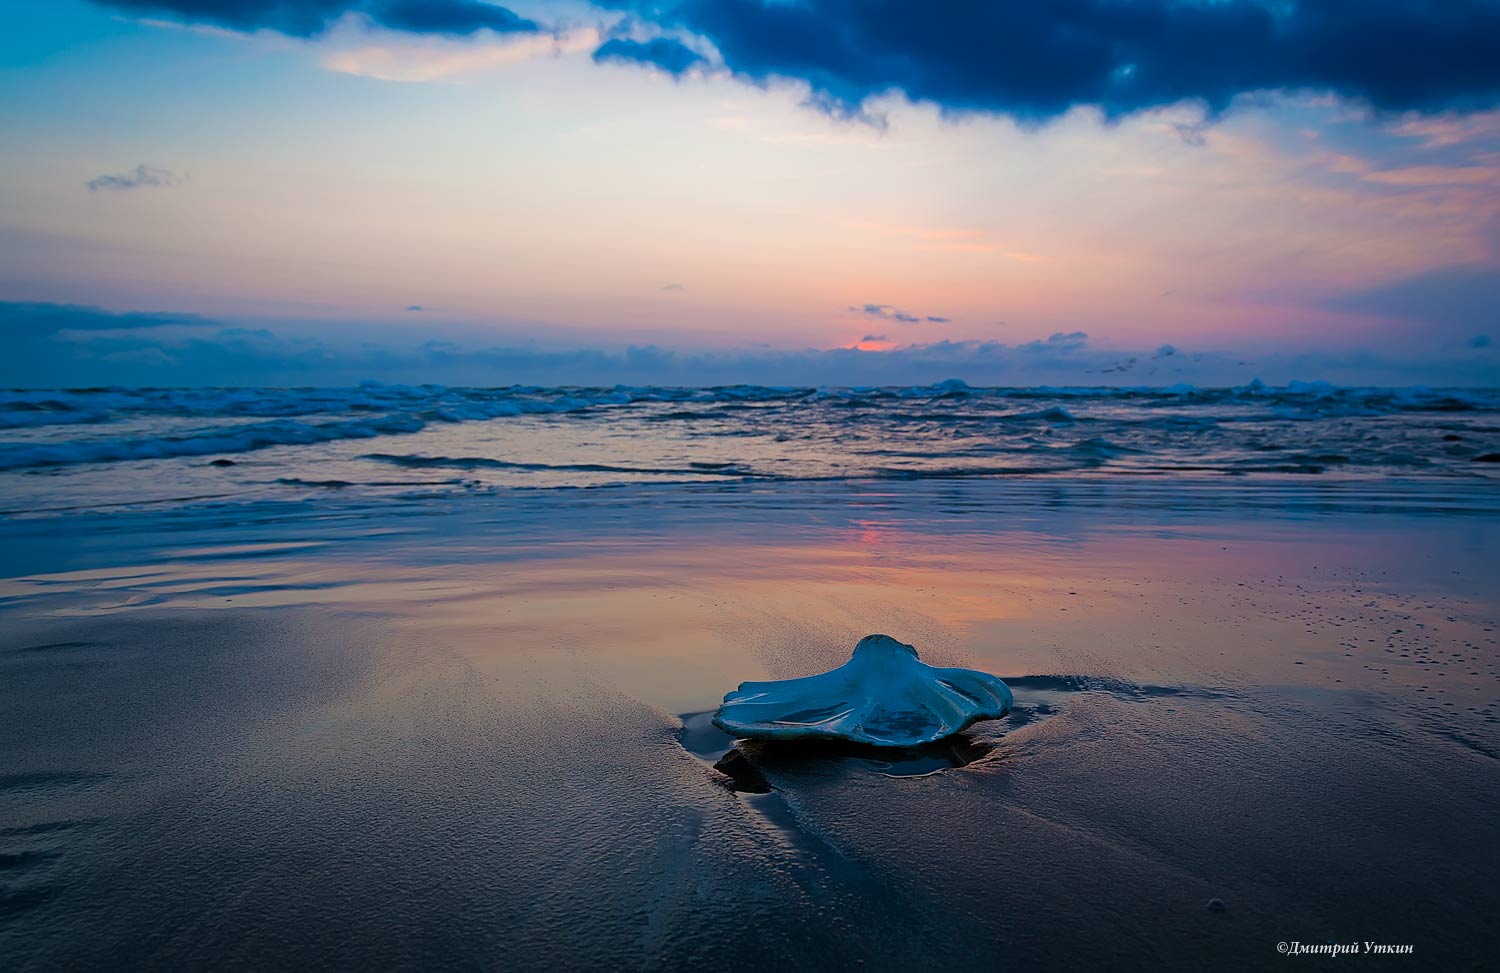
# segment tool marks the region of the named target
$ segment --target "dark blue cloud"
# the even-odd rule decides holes
[[[1035,340],[1016,347],[1031,354],[1066,354],[1083,349],[1088,343],[1089,335],[1081,330],[1067,333],[1058,332],[1052,334],[1045,340]]]
[[[608,61],[631,62],[653,66],[675,76],[679,76],[705,60],[702,56],[677,40],[661,37],[640,41],[623,38],[616,38],[605,41],[593,54],[593,61],[601,63]]]
[[[0,337],[17,338],[55,335],[65,331],[112,331],[151,328],[173,325],[184,326],[207,326],[215,323],[195,315],[164,312],[112,312],[88,306],[39,302],[0,302]]]
[[[306,38],[321,33],[333,21],[350,11],[361,13],[377,24],[391,29],[420,33],[467,35],[484,29],[502,33],[538,31],[539,25],[504,8],[481,0],[91,0],[96,4],[139,14],[163,14],[196,23],[207,23],[245,31],[263,29]]]
[[[74,387],[98,385],[350,385],[367,378],[407,383],[588,385],[651,384],[676,386],[733,384],[856,385],[927,384],[956,376],[974,385],[1092,384],[1111,383],[1238,385],[1258,375],[1275,385],[1292,379],[1322,378],[1347,384],[1426,384],[1492,386],[1500,381],[1500,359],[1483,348],[1360,350],[1331,354],[1297,353],[1293,348],[1251,361],[1226,353],[1178,353],[1162,361],[1148,361],[1149,354],[1090,347],[1087,334],[1075,331],[1021,344],[966,340],[915,344],[884,353],[850,349],[775,349],[764,347],[712,351],[641,346],[626,348],[544,348],[524,339],[509,345],[474,344],[455,335],[397,329],[378,339],[364,330],[351,340],[346,331],[291,324],[245,328],[190,315],[110,312],[80,306],[0,303],[0,387]]]
[[[424,33],[469,34],[482,29],[503,33],[512,32],[529,32],[537,30],[537,24],[502,7],[476,0],[381,0],[363,7],[373,19],[391,29]]]
[[[624,8],[665,28],[697,34],[716,46],[730,72],[755,84],[788,78],[809,84],[813,103],[837,114],[858,115],[866,99],[892,90],[951,111],[1001,113],[1025,120],[1047,120],[1077,105],[1096,105],[1111,117],[1191,99],[1219,111],[1239,94],[1272,90],[1323,90],[1389,110],[1468,109],[1494,105],[1500,92],[1500,0],[1050,0],[1044,3],[989,0],[797,0],[600,0],[601,5]]]

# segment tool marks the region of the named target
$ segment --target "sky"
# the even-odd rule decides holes
[[[499,4],[470,0],[0,0],[0,344],[0,385],[345,384],[365,379],[493,384],[908,384],[958,377],[974,384],[1230,384],[1320,379],[1346,384],[1500,385],[1500,0],[1068,0],[1036,5],[967,0],[622,0]]]

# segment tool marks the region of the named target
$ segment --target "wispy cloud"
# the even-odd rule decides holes
[[[1463,144],[1478,140],[1492,139],[1500,135],[1500,112],[1491,111],[1466,115],[1452,113],[1434,116],[1408,115],[1388,125],[1387,130],[1401,137],[1419,140],[1425,148],[1441,148]]]
[[[850,312],[903,324],[913,324],[930,323],[941,324],[950,323],[950,318],[937,315],[916,314],[891,305],[883,304],[868,303],[847,308]]]
[[[1460,186],[1500,184],[1500,167],[1464,165],[1460,166],[1417,166],[1368,172],[1361,176],[1365,181],[1400,186]]]
[[[109,191],[121,191],[142,188],[161,188],[179,185],[186,181],[186,176],[175,173],[168,169],[142,164],[127,172],[112,174],[104,174],[83,183],[90,192]]]
[[[599,33],[593,27],[560,34],[530,33],[506,35],[483,41],[427,36],[421,37],[383,36],[373,41],[364,32],[338,33],[328,42],[335,48],[323,56],[322,63],[325,68],[341,73],[388,81],[414,83],[470,81],[526,61],[586,52],[598,44]]]
[[[166,14],[194,24],[208,24],[240,31],[266,30],[297,37],[312,37],[324,33],[332,23],[351,13],[390,30],[424,34],[464,36],[483,31],[499,33],[523,33],[541,30],[537,23],[498,5],[480,0],[93,0],[96,4],[138,14]]]

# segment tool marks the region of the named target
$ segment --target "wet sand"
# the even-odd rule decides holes
[[[4,520],[0,634],[0,953],[13,968],[372,966],[713,968],[1266,968],[1282,962],[1278,942],[1409,944],[1420,968],[1467,968],[1489,956],[1500,848],[1493,810],[1500,798],[1499,503],[1483,489],[1384,482],[1335,486],[966,483],[570,491],[417,503],[258,505]],[[745,750],[770,793],[739,792],[711,766],[727,742],[693,731],[694,719],[740,681],[811,674],[837,664],[871,631],[913,642],[927,662],[990,669],[1011,681],[1017,712],[967,732],[963,767],[902,767],[868,754]]]

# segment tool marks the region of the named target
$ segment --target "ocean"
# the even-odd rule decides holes
[[[498,490],[744,481],[839,481],[1022,477],[1134,477],[1217,478],[1229,476],[1500,478],[1500,390],[1352,388],[1308,382],[1275,389],[1258,383],[1236,388],[974,388],[951,380],[934,386],[893,388],[470,388],[368,384],[346,389],[102,389],[0,391],[0,503],[10,513],[101,506],[307,497],[330,490],[397,496],[484,493]]]

